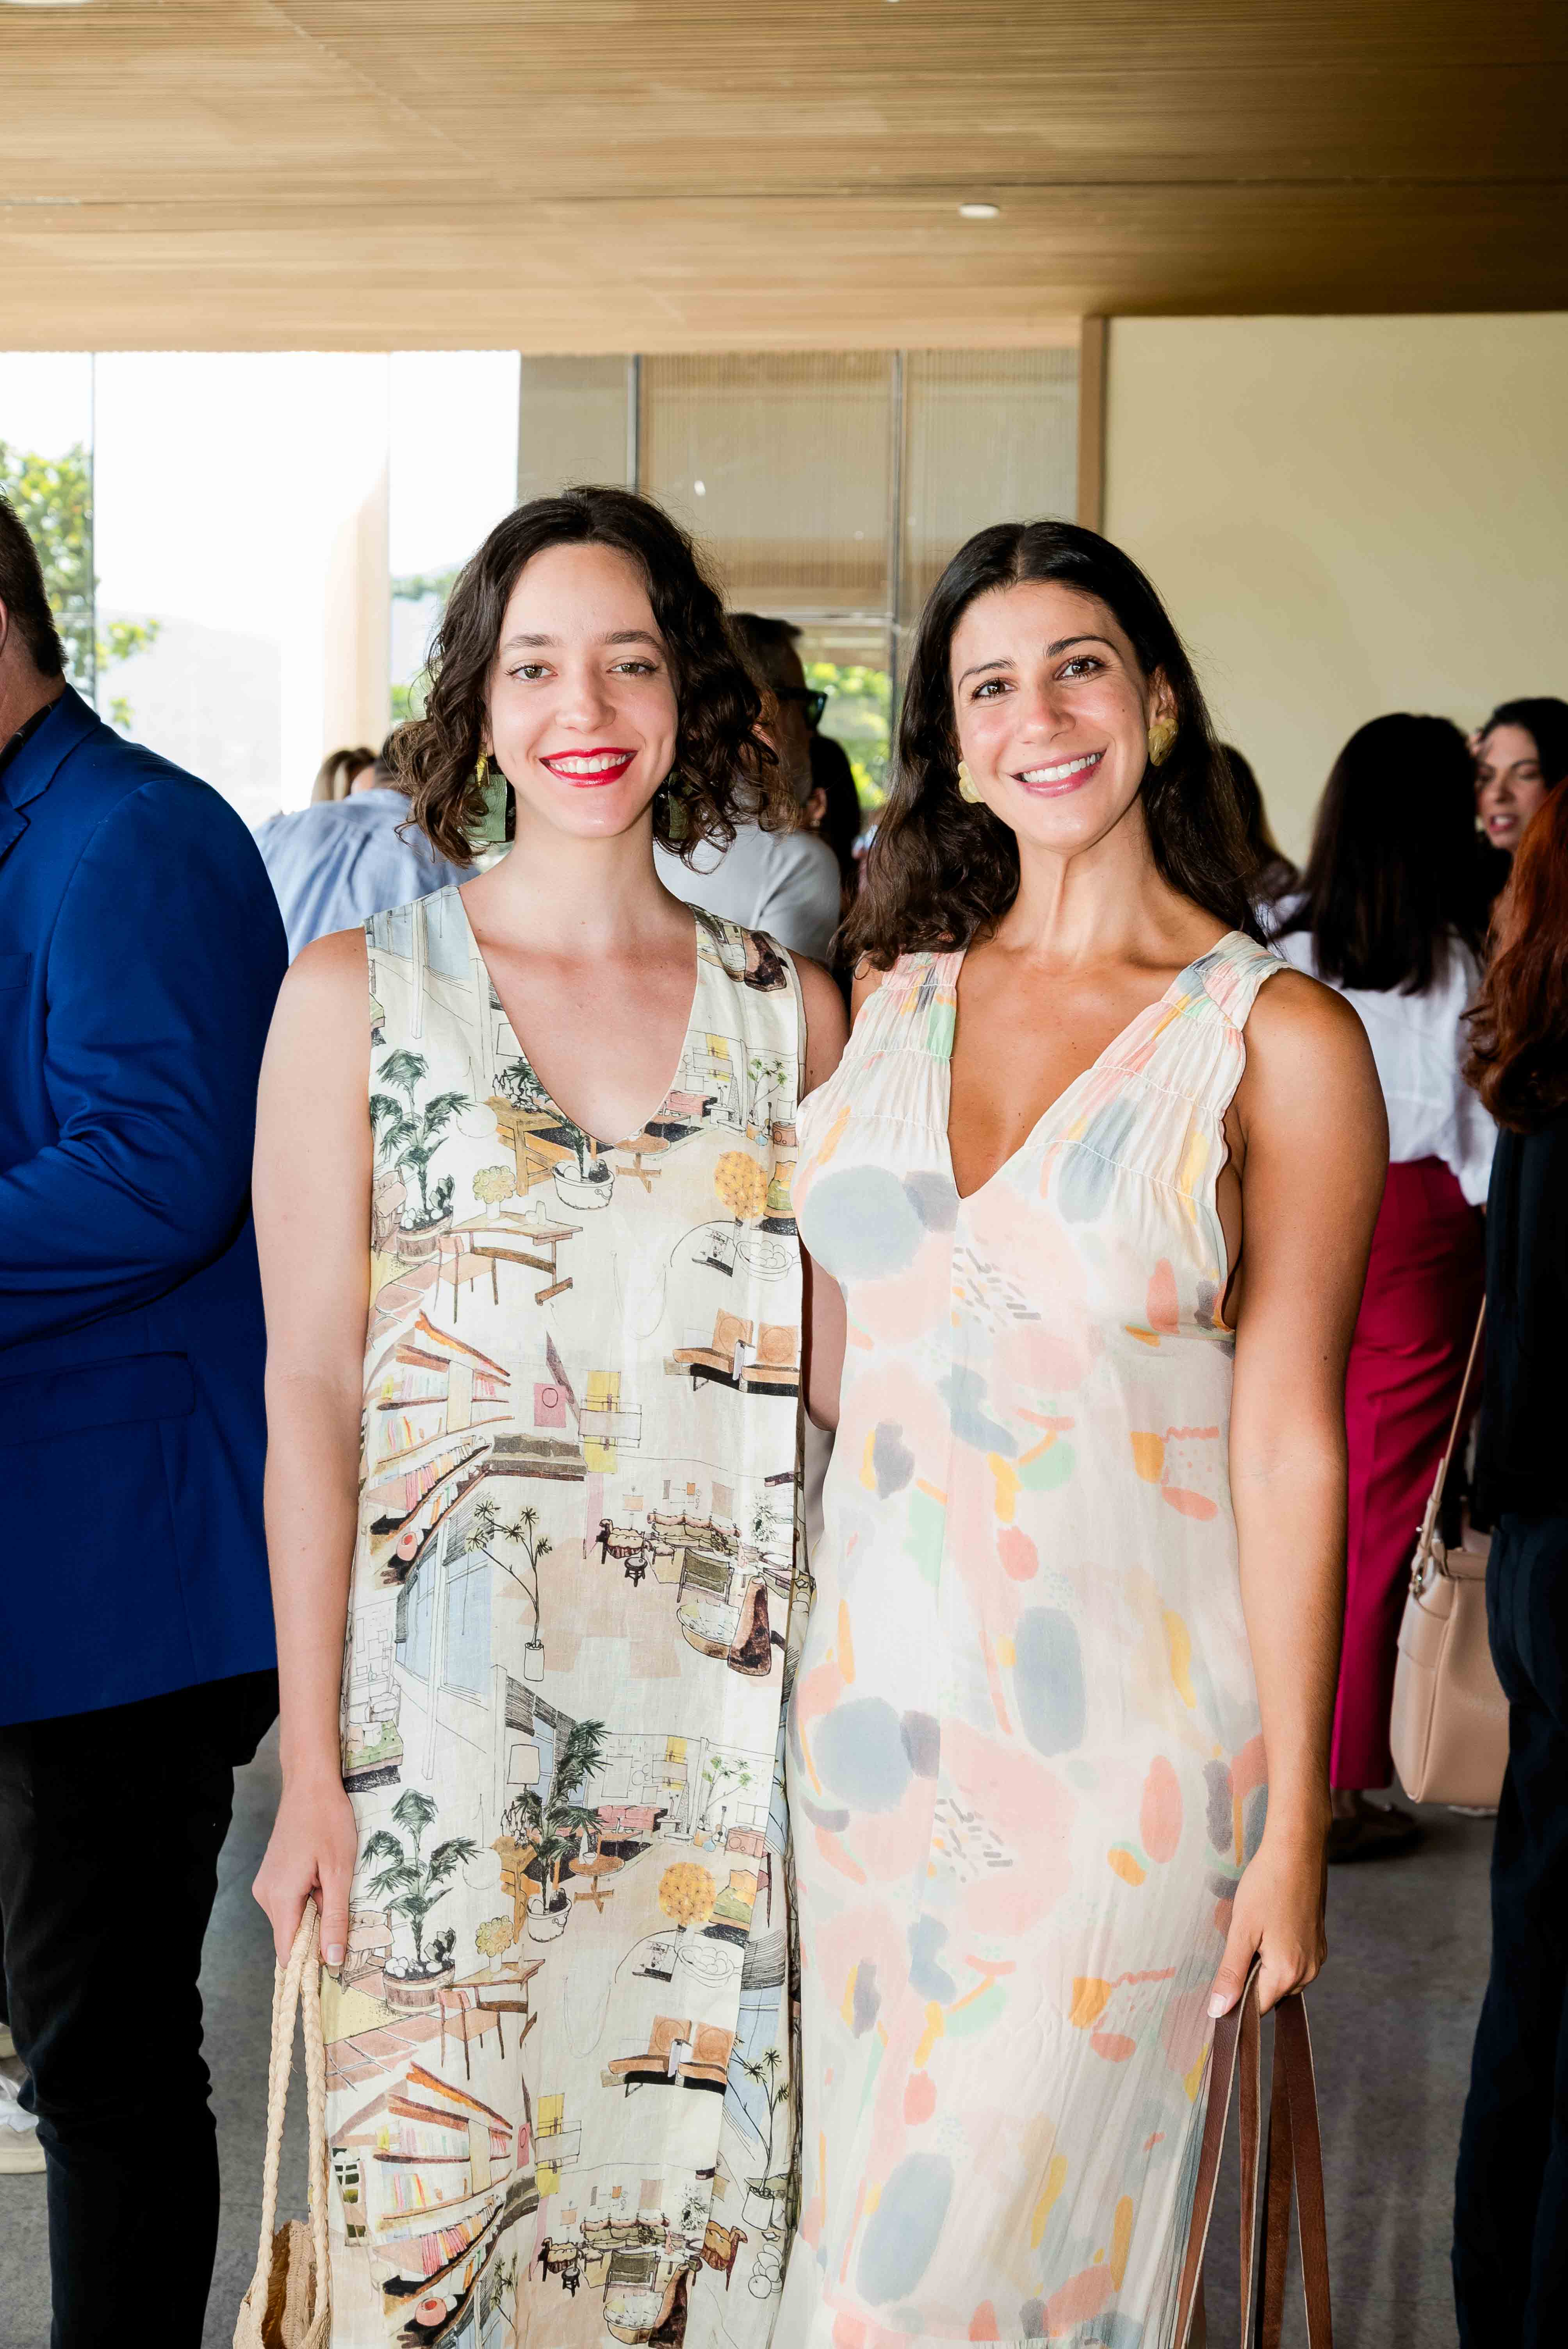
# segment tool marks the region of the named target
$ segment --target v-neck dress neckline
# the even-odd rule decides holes
[[[1122,1054],[1148,1021],[1156,1020],[1156,1035],[1164,1019],[1188,990],[1191,976],[1209,957],[1219,953],[1238,938],[1250,945],[1243,934],[1232,930],[1179,970],[1164,992],[1135,1014],[1078,1075],[1071,1080],[1039,1115],[1016,1148],[972,1191],[965,1195],[958,1188],[951,1142],[952,1071],[958,1020],[960,982],[968,949],[959,949],[936,959],[947,967],[945,976],[952,993],[954,1017],[946,1031],[945,1050],[938,1055],[944,1065],[944,1110],[942,1129],[947,1172],[961,1210],[977,1199],[1036,1146],[1043,1130],[1073,1098]]]
[[[454,885],[450,894],[456,898],[465,926],[470,952],[482,971],[491,997],[511,1039],[517,1060],[521,1063],[542,1102],[567,1127],[581,1134],[599,1155],[633,1148],[676,1084],[698,1022],[704,966],[701,947],[706,933],[700,914],[692,909],[694,976],[691,1001],[669,1080],[644,1119],[628,1137],[614,1141],[600,1138],[565,1109],[544,1084],[529,1050],[503,1001],[497,983],[474,929],[459,886]]]

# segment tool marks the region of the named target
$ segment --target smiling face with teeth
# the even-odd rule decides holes
[[[1174,716],[1174,699],[1161,672],[1145,678],[1131,645],[1108,605],[1088,593],[1056,581],[1026,581],[984,592],[966,606],[953,631],[949,654],[954,714],[959,752],[985,803],[1026,844],[1062,855],[1080,855],[1129,818],[1140,822],[1139,797],[1148,763],[1150,727]]]
[[[508,600],[487,697],[487,750],[514,788],[519,841],[532,823],[586,838],[614,838],[647,821],[651,802],[675,762],[679,713],[670,656],[654,614],[645,578],[631,556],[601,543],[548,546],[524,565]]]

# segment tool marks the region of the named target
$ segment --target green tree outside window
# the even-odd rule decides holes
[[[0,491],[27,531],[38,553],[46,590],[62,639],[68,681],[89,700],[96,700],[99,672],[150,647],[160,632],[157,619],[110,622],[100,630],[96,622],[97,578],[93,564],[92,461],[79,442],[55,460],[0,441]],[[115,696],[105,712],[111,724],[125,731],[132,721],[131,705],[123,696]]]

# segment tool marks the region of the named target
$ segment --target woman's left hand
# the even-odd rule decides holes
[[[1261,1957],[1260,2005],[1264,2013],[1315,1979],[1327,1957],[1325,1921],[1326,1830],[1277,1828],[1267,1824],[1259,1849],[1239,1879],[1222,1961],[1214,1979],[1208,2009],[1211,2018],[1226,2014],[1241,1997],[1254,1955]]]

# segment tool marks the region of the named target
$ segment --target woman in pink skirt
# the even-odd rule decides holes
[[[1466,1014],[1479,983],[1482,911],[1474,873],[1471,761],[1459,730],[1440,718],[1393,714],[1361,727],[1336,760],[1321,802],[1302,894],[1286,907],[1279,951],[1345,995],[1361,1017],[1373,1048],[1388,1112],[1390,1164],[1347,1371],[1348,1593],[1331,1757],[1335,1813],[1329,1859],[1371,1858],[1410,1847],[1420,1832],[1409,1812],[1367,1797],[1392,1781],[1389,1723],[1398,1630],[1410,1552],[1455,1402],[1483,1287],[1482,1222],[1495,1127],[1460,1073],[1468,1045]]]

